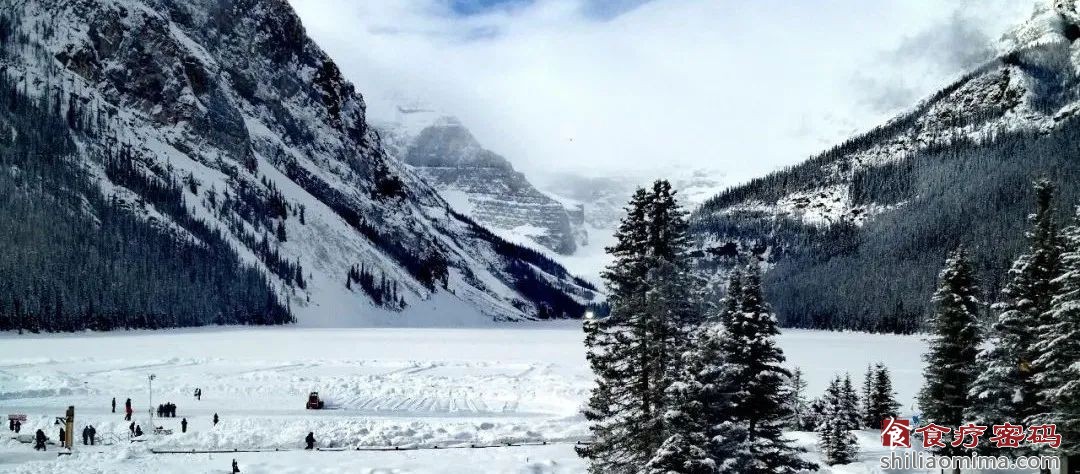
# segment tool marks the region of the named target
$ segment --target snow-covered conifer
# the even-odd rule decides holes
[[[801,368],[796,367],[792,372],[790,377],[787,382],[784,392],[787,408],[789,412],[789,420],[785,427],[792,430],[801,430],[806,429],[804,423],[804,418],[806,414],[808,402],[806,398],[806,393],[807,383]]]
[[[1080,455],[1080,286],[1080,208],[1075,223],[1063,231],[1063,252],[1061,258],[1061,276],[1056,280],[1057,290],[1045,319],[1046,323],[1040,327],[1040,335],[1036,352],[1040,354],[1034,364],[1038,369],[1033,379],[1039,390],[1040,404],[1044,409],[1032,422],[1056,424],[1062,439],[1060,454],[1072,457]]]
[[[844,383],[840,377],[836,377],[829,385],[822,399],[824,404],[824,410],[821,422],[817,429],[819,436],[819,444],[824,461],[830,465],[850,463],[856,459],[858,451],[856,439],[850,430],[850,420],[853,415],[857,417],[857,411],[853,413],[848,399],[849,395],[845,392]]]
[[[594,444],[578,449],[579,454],[589,459],[592,472],[640,471],[655,456],[662,443],[675,433],[665,421],[670,387],[681,378],[682,371],[680,357],[689,347],[691,330],[702,321],[701,284],[690,272],[685,213],[679,206],[669,183],[657,180],[651,190],[639,189],[633,196],[616,235],[616,244],[608,250],[615,258],[603,274],[609,289],[610,315],[593,323],[586,332],[587,356],[596,377],[597,383],[584,412],[594,436]],[[682,440],[680,447],[694,440]]]
[[[1050,308],[1056,285],[1055,280],[1060,274],[1059,263],[1061,251],[1060,240],[1054,218],[1053,198],[1054,188],[1047,180],[1036,183],[1037,208],[1033,218],[1033,227],[1027,234],[1030,245],[1029,252],[1017,258],[1009,272],[1011,279],[1002,291],[1003,301],[993,306],[999,313],[989,335],[990,343],[979,355],[979,371],[971,390],[971,404],[967,418],[983,424],[998,424],[1004,422],[1024,422],[1046,410],[1040,402],[1035,379],[1038,368],[1035,362],[1039,355],[1036,349],[1042,326],[1049,323],[1044,316]]]
[[[845,374],[841,386],[841,397],[843,419],[841,420],[845,423],[848,430],[856,430],[860,428],[860,403],[858,395],[853,385],[850,374]]]
[[[959,426],[965,422],[964,411],[969,402],[968,390],[976,375],[975,360],[980,341],[978,289],[967,252],[962,247],[949,256],[939,278],[939,286],[932,299],[934,310],[928,321],[930,331],[929,350],[925,355],[924,384],[918,396],[919,403],[926,421],[946,426]],[[958,450],[948,447],[942,451],[952,453]]]
[[[738,401],[738,416],[747,425],[753,464],[748,472],[771,472],[775,473],[794,472],[813,466],[799,457],[801,451],[782,435],[783,421],[788,415],[782,394],[783,383],[792,374],[781,366],[785,359],[782,351],[776,343],[775,338],[779,333],[776,320],[764,298],[762,291],[760,273],[756,263],[752,262],[747,266],[742,278],[742,295],[739,312],[727,323],[727,335],[722,342],[722,352],[727,363],[732,365],[738,379],[742,381],[743,392]]]
[[[736,402],[741,393],[741,384],[731,367],[724,362],[720,343],[725,336],[723,326],[706,324],[697,329],[694,347],[683,355],[681,377],[668,388],[669,407],[665,415],[666,424],[672,431],[647,466],[648,473],[745,473],[751,464],[746,426],[736,419]]]
[[[864,411],[868,414],[866,427],[874,429],[881,429],[881,424],[885,419],[898,417],[900,404],[896,401],[891,379],[888,369],[883,363],[877,363],[871,373],[871,393],[864,401],[866,407]]]

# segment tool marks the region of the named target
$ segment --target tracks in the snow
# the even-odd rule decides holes
[[[377,452],[431,450],[470,449],[510,448],[519,447],[562,445],[588,445],[592,441],[584,439],[568,439],[564,440],[539,440],[499,443],[476,443],[441,445],[374,446],[364,446],[333,448],[316,448],[312,451],[321,452]],[[174,449],[151,449],[152,454],[206,454],[284,452],[304,451],[306,449],[294,448],[236,448],[232,449],[205,450],[193,449],[188,450]]]

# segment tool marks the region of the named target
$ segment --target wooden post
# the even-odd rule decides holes
[[[74,446],[73,442],[74,438],[73,434],[74,430],[74,406],[69,406],[66,412],[66,418],[65,422],[66,430],[66,439],[62,440],[66,445],[69,450]]]

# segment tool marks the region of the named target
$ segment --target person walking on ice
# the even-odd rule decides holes
[[[240,469],[239,469],[237,461],[234,458],[232,461],[232,473],[240,473]]]
[[[181,427],[182,433],[186,433],[188,424],[186,418],[182,418],[181,425]]]
[[[112,413],[115,413],[116,411],[116,399],[114,396],[111,401],[111,405]]]
[[[310,450],[314,449],[314,446],[316,441],[313,432],[309,432],[307,436],[305,438],[306,445],[305,450]]]
[[[218,414],[216,412],[213,416],[213,425],[215,426],[218,424],[219,420]]]
[[[125,421],[131,421],[131,419],[133,412],[130,398],[128,398],[125,403]]]

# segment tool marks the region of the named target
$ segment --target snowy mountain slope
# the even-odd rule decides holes
[[[886,123],[795,166],[723,191],[705,202],[693,217],[702,269],[718,282],[739,248],[762,255],[773,266],[771,294],[789,324],[822,327],[842,326],[909,331],[918,325],[929,289],[946,249],[961,244],[978,246],[985,283],[992,296],[1003,278],[1003,265],[1019,248],[1031,179],[1048,175],[1061,186],[1063,208],[1074,204],[1075,188],[1070,179],[1077,163],[1068,144],[1075,139],[1075,115],[1080,105],[1080,28],[1077,6],[1072,1],[1040,2],[1031,19],[1003,36],[1000,55]],[[813,306],[794,301],[820,301]]]
[[[246,263],[261,270],[303,325],[396,324],[447,324],[446,310],[457,313],[449,324],[555,316],[576,316],[594,293],[542,254],[507,243],[455,211],[420,176],[387,156],[377,134],[366,124],[364,101],[333,63],[305,34],[302,24],[285,1],[149,0],[79,0],[75,1],[17,0],[6,2],[2,11],[6,47],[0,70],[28,97],[45,97],[57,113],[83,125],[75,134],[80,164],[90,171],[103,193],[113,201],[163,225],[184,225],[156,207],[142,183],[182,183],[186,214],[219,231]],[[347,278],[355,268],[363,268],[363,278]]]
[[[437,189],[455,209],[511,240],[532,243],[563,255],[572,255],[579,246],[587,243],[588,236],[582,224],[583,212],[579,206],[567,206],[537,189],[503,157],[482,147],[467,128],[457,119],[421,106],[397,106],[395,116],[374,122],[385,142],[389,153],[409,165]]]

